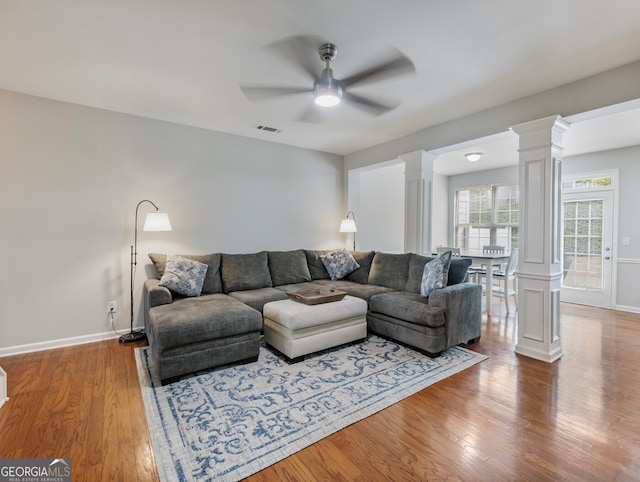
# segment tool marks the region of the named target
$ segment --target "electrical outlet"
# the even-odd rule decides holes
[[[117,301],[109,301],[107,305],[107,309],[109,313],[110,312],[116,313],[118,310]]]

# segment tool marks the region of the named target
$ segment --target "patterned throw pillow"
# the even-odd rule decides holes
[[[351,254],[345,249],[339,249],[341,250],[336,250],[320,257],[322,262],[330,276],[331,280],[338,280],[348,275],[360,267]]]
[[[203,284],[208,267],[206,264],[175,255],[168,255],[165,269],[159,284],[179,294],[186,296],[200,296]]]
[[[447,285],[448,277],[448,272],[452,254],[452,251],[447,251],[425,264],[422,277],[420,291],[420,295],[426,298],[433,290],[442,288]]]

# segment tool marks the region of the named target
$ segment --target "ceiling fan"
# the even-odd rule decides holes
[[[315,105],[326,108],[338,105],[344,101],[374,116],[383,114],[395,108],[398,104],[390,104],[351,92],[355,88],[408,74],[415,73],[415,67],[412,61],[399,51],[391,58],[385,59],[353,75],[340,79],[335,78],[330,63],[335,59],[337,52],[336,44],[323,42],[316,48],[321,61],[326,63],[319,76],[317,60],[313,63],[309,61],[310,43],[317,40],[301,36],[289,38],[272,45],[287,61],[293,60],[295,65],[303,70],[314,83],[304,87],[286,87],[255,85],[240,85],[240,89],[248,99],[253,101],[292,95],[312,93]],[[311,104],[297,120],[306,121],[318,121],[320,112]]]

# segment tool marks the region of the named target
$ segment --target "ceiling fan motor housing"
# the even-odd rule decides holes
[[[330,43],[326,43],[321,45],[318,49],[319,54],[322,61],[328,62],[333,60],[337,53],[337,48],[334,44]]]

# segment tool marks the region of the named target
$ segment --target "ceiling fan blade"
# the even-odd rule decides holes
[[[319,46],[323,43],[319,38],[311,36],[304,36],[300,35],[285,38],[267,45],[267,47],[297,68],[301,71],[307,74],[312,81],[317,80],[322,69],[323,65],[319,58],[317,50]]]
[[[342,88],[354,87],[384,80],[406,74],[416,72],[414,63],[408,57],[401,53],[399,55],[392,59],[377,65],[341,80]]]
[[[396,105],[386,105],[358,95],[347,92],[344,92],[342,98],[342,99],[352,103],[352,105],[372,115],[377,116],[385,113],[397,107]]]
[[[315,123],[321,123],[330,120],[330,113],[326,109],[328,108],[321,107],[312,102],[301,113],[296,119],[296,120],[300,122]]]
[[[304,93],[308,93],[313,92],[313,89],[306,87],[285,87],[263,86],[245,86],[241,85],[240,89],[249,100],[258,101],[279,97]]]

